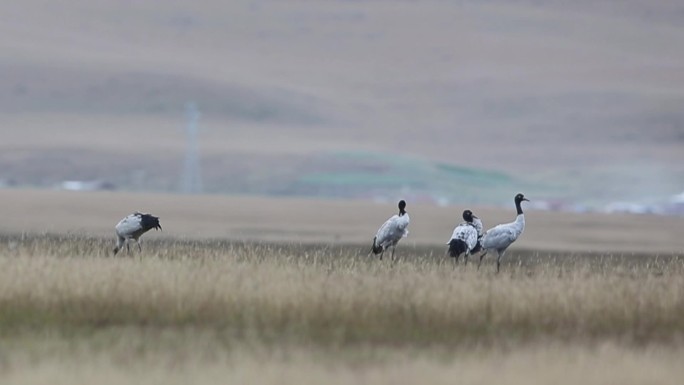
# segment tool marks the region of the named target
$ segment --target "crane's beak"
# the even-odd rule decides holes
[[[524,201],[528,201],[529,203],[530,200],[526,198],[521,199]]]

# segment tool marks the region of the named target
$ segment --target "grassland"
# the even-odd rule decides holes
[[[557,258],[519,253],[508,262],[505,273],[495,276],[490,265],[479,271],[473,266],[454,269],[439,248],[406,248],[398,263],[380,262],[367,257],[366,247],[329,247],[309,245],[271,245],[217,241],[150,243],[144,258],[106,258],[109,239],[41,236],[6,242],[2,271],[3,290],[1,324],[11,329],[35,326],[74,330],[111,326],[142,325],[153,327],[197,326],[253,335],[260,339],[282,337],[299,342],[337,345],[354,343],[443,344],[550,336],[576,339],[611,336],[636,340],[671,337],[684,330],[684,262],[677,257],[612,257],[604,258],[572,256]]]
[[[143,254],[113,258],[107,256],[111,239],[73,235],[3,236],[0,247],[0,328],[4,383],[24,383],[49,377],[58,383],[172,382],[217,383],[228,378],[236,381],[275,383],[357,382],[412,383],[426,379],[443,384],[457,378],[470,382],[541,383],[553,378],[561,383],[613,381],[671,383],[678,381],[684,349],[684,257],[610,256],[514,252],[497,276],[489,263],[478,271],[474,265],[454,267],[443,255],[443,248],[406,246],[395,263],[367,258],[365,245],[280,244],[253,242],[157,240],[146,243]],[[609,365],[630,368],[626,373],[607,371]],[[525,375],[539,364],[537,375]],[[565,370],[575,374],[559,378]]]

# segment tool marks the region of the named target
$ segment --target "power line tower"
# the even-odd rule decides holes
[[[203,192],[198,137],[198,122],[201,114],[194,102],[188,102],[185,106],[186,128],[185,126],[186,140],[186,150],[182,182],[182,192],[189,194],[198,194]]]

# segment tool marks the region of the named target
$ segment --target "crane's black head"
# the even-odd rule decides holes
[[[528,201],[530,200],[526,199],[522,193],[518,193],[515,197],[515,203],[518,216],[519,215],[523,214],[523,212],[521,206],[521,202],[524,201]]]
[[[527,198],[526,199],[522,193],[519,193],[515,196],[515,200],[516,204],[517,204],[523,201],[530,201]]]
[[[400,212],[400,216],[406,213],[405,211],[406,203],[404,200],[400,200],[398,204],[399,212]]]
[[[473,214],[471,210],[464,210],[462,215],[464,220],[467,222],[471,223],[473,220]]]

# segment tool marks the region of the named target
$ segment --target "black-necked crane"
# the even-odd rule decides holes
[[[510,245],[517,240],[519,236],[523,233],[525,226],[525,220],[521,204],[524,201],[528,201],[521,192],[514,197],[517,214],[515,221],[508,223],[498,225],[488,230],[483,236],[481,243],[485,252],[480,256],[479,267],[485,255],[491,250],[496,251],[497,255],[497,273],[499,272],[501,259]]]
[[[394,253],[397,243],[404,237],[408,236],[408,227],[410,220],[408,213],[405,211],[406,203],[404,200],[400,200],[398,204],[399,212],[388,219],[379,229],[374,238],[371,253],[376,254],[374,255],[380,254],[380,261],[385,251],[390,247],[392,248],[391,259],[394,260]]]
[[[463,254],[464,256],[465,264],[467,264],[469,255],[479,246],[478,240],[482,230],[482,223],[477,216],[474,215],[471,210],[464,210],[462,215],[464,222],[460,223],[454,230],[450,239],[447,243],[449,246],[448,253],[451,257],[455,258],[455,262],[458,262],[458,258]]]
[[[156,229],[161,230],[162,228],[159,222],[159,218],[149,214],[136,212],[122,219],[115,227],[117,238],[117,244],[113,250],[115,256],[119,250],[120,251],[125,244],[128,252],[130,252],[129,240],[134,240],[138,245],[140,251],[142,251],[141,245],[139,239],[143,234],[152,229]]]

